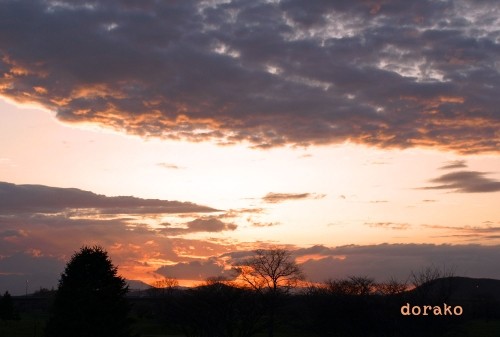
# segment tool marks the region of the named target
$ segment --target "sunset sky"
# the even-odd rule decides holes
[[[166,275],[190,285],[212,276],[229,275],[231,264],[258,248],[281,246],[290,249],[312,282],[351,275],[369,275],[382,282],[392,276],[405,280],[411,271],[431,265],[446,266],[462,276],[500,278],[500,73],[500,9],[496,0],[424,0],[308,1],[304,0],[220,1],[99,1],[0,0],[0,292],[24,293],[27,280],[31,290],[55,286],[68,258],[83,245],[103,245],[125,278],[151,283]]]

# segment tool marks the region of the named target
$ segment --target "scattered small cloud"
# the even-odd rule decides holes
[[[453,192],[468,193],[491,193],[500,191],[500,181],[499,181],[486,177],[487,172],[469,171],[460,171],[448,173],[434,179],[430,180],[430,182],[439,184],[435,186],[430,186],[419,188],[426,190],[453,190]]]
[[[389,163],[390,162],[384,161],[367,161],[362,165],[388,165]]]
[[[500,227],[491,222],[483,222],[483,226],[453,226],[431,225],[422,225],[424,228],[438,231],[444,234],[435,235],[432,237],[447,238],[459,238],[466,242],[484,242],[488,240],[496,242],[500,235]]]
[[[265,212],[264,208],[260,208],[256,207],[257,208],[246,208],[234,209],[230,209],[226,211],[222,214],[218,215],[219,220],[220,219],[225,218],[232,218],[241,217],[247,214],[261,214]]]
[[[383,222],[367,223],[369,222],[363,224],[374,228],[381,228],[395,230],[404,230],[408,229],[412,226],[411,225],[407,223],[403,223]]]
[[[462,168],[466,168],[467,166],[465,160],[456,160],[454,161],[448,161],[445,166],[440,167],[440,169],[445,170],[455,169]]]
[[[187,227],[190,231],[197,232],[219,232],[227,230],[234,231],[238,226],[234,224],[228,224],[223,222],[215,218],[211,217],[209,218],[202,218],[196,219],[187,223]]]
[[[252,226],[255,227],[273,227],[281,224],[279,223],[281,222],[252,222]]]
[[[422,225],[422,227],[431,229],[444,230],[454,231],[465,232],[469,234],[476,235],[496,233],[500,233],[500,226],[492,226],[489,222],[484,226],[453,226],[431,225]]]
[[[157,163],[157,166],[159,166],[166,169],[170,169],[177,170],[183,168],[179,166],[174,164],[162,162],[161,163]]]
[[[262,198],[263,201],[267,203],[279,203],[291,200],[314,199],[321,199],[325,197],[327,195],[322,194],[308,193],[276,193],[270,192]]]
[[[238,226],[232,223],[226,223],[222,221],[215,217],[207,217],[205,218],[198,218],[188,222],[183,225],[179,226],[173,226],[168,223],[162,223],[163,227],[158,231],[161,233],[170,236],[176,236],[194,233],[206,232],[207,233],[214,233],[226,231],[232,231],[236,230]]]
[[[19,238],[25,237],[27,236],[27,232],[25,230],[21,229],[5,229],[7,230],[0,231],[0,239],[6,240],[21,237]]]

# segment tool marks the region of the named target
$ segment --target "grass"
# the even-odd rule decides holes
[[[460,328],[460,333],[453,335],[449,336],[464,337],[498,337],[500,333],[500,320],[473,320],[475,321],[470,321],[463,324]]]
[[[20,319],[5,321],[0,320],[0,337],[43,337],[43,334],[46,321],[48,317],[46,313],[36,312],[38,313],[27,313],[21,314]],[[136,319],[133,325],[134,331],[138,332],[141,337],[182,337],[182,335],[167,330],[154,320],[150,319]]]
[[[7,321],[0,320],[0,337],[43,337],[43,332],[46,321],[48,317],[46,312],[36,311],[38,312],[22,313],[19,320]],[[474,320],[465,322],[443,336],[444,337],[498,337],[500,330],[500,320],[483,320]],[[178,331],[174,331],[167,329],[155,320],[150,318],[136,318],[133,325],[134,331],[138,332],[141,337],[183,337]],[[298,331],[286,325],[276,329],[276,337],[309,337],[312,336],[305,331]],[[262,333],[255,337],[263,337],[268,335],[264,330]]]
[[[45,324],[45,320],[38,317],[29,316],[25,316],[18,320],[6,321],[0,321],[0,337],[42,337]]]

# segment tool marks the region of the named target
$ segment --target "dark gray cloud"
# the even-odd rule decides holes
[[[173,227],[169,224],[163,224],[165,227],[159,230],[160,233],[172,236],[174,236],[191,233],[202,232],[208,232],[213,233],[225,231],[233,231],[237,229],[237,225],[230,223],[226,223],[220,220],[216,217],[208,217],[204,218],[198,218],[188,222],[182,227]]]
[[[341,278],[349,276],[368,276],[373,277],[378,281],[385,281],[392,277],[402,280],[407,280],[412,271],[417,271],[432,265],[455,270],[456,275],[481,278],[500,278],[500,271],[492,267],[500,257],[500,245],[477,245],[473,244],[467,245],[403,244],[389,244],[385,243],[376,245],[350,245],[334,247],[329,247],[322,245],[317,245],[305,248],[299,248],[291,246],[286,248],[291,250],[293,255],[303,268],[309,281],[321,282],[331,278]],[[221,255],[220,258],[229,258],[228,263],[235,264],[251,256],[253,251],[232,251]]]
[[[197,232],[211,233],[236,230],[237,226],[231,223],[225,223],[215,217],[199,217],[200,213],[216,211],[211,208],[190,203],[171,201],[144,199],[129,197],[108,197],[77,189],[56,188],[38,185],[17,185],[0,182],[0,257],[35,249],[45,256],[61,257],[84,244],[97,244],[107,247],[122,247],[123,254],[127,259],[140,258],[146,253],[138,251],[137,247],[150,248],[144,246],[146,242],[162,244],[155,249],[155,258],[162,256],[169,259],[176,258],[171,244],[172,240],[180,240],[182,235]],[[180,229],[177,225],[163,224],[164,228],[150,225],[152,222],[158,224],[166,214],[175,222],[185,222]],[[195,219],[185,223],[186,216]]]
[[[320,199],[325,197],[326,196],[321,194],[307,193],[278,193],[270,192],[263,197],[262,200],[267,203],[279,203],[290,200],[313,199]]]
[[[0,182],[0,210],[1,214],[17,213],[23,212],[48,213],[56,213],[76,209],[81,213],[86,209],[89,212],[103,214],[156,214],[179,213],[212,212],[216,209],[187,202],[172,201],[153,199],[143,199],[129,196],[109,197],[74,188],[59,188],[40,185],[18,185],[4,182]]]
[[[488,173],[484,172],[470,171],[458,171],[445,174],[429,181],[439,185],[425,187],[422,189],[438,189],[453,190],[454,192],[471,193],[481,193],[496,192],[500,191],[500,181],[499,181],[485,177]]]
[[[204,280],[210,277],[225,276],[232,276],[231,272],[224,269],[224,265],[216,260],[214,257],[206,260],[198,260],[160,267],[156,272],[164,276],[192,280]]]
[[[216,218],[212,218],[200,219],[196,219],[187,223],[189,229],[193,231],[215,232],[219,232],[225,230],[234,230],[238,227],[233,224],[227,224],[223,222]]]
[[[53,257],[38,256],[28,253],[17,253],[10,256],[7,256],[0,259],[0,289],[3,291],[8,290],[11,294],[18,295],[25,294],[27,289],[30,294],[31,293],[42,288],[56,288],[59,277],[64,268],[64,261]]]
[[[295,254],[298,258],[311,256],[302,265],[310,281],[323,281],[330,278],[340,278],[352,275],[373,277],[380,281],[384,281],[392,277],[405,281],[409,276],[411,271],[417,271],[430,265],[441,266],[455,270],[457,275],[471,277],[500,278],[500,271],[493,267],[500,257],[500,246],[464,245],[405,244],[383,244],[362,246],[354,245],[331,248],[323,246],[316,246],[296,250]]]
[[[500,29],[500,14],[496,0],[475,1],[471,0],[417,1],[396,0],[356,2],[291,0],[273,1],[141,1],[139,5],[123,0],[99,2],[34,0],[29,2],[7,0],[0,2],[0,95],[24,102],[36,102],[56,112],[59,119],[70,123],[91,122],[134,134],[197,141],[212,139],[224,143],[246,142],[262,147],[290,144],[327,144],[347,141],[387,148],[423,146],[468,153],[499,152],[500,124],[500,70],[498,62]]]

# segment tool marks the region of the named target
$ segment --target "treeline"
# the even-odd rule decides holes
[[[489,299],[473,299],[457,301],[452,298],[454,277],[439,278],[409,291],[407,284],[394,282],[386,284],[377,284],[369,277],[350,277],[342,279],[333,280],[288,292],[282,291],[275,292],[267,291],[261,292],[223,280],[211,280],[200,286],[186,290],[168,289],[152,289],[146,298],[133,300],[133,309],[138,317],[147,317],[156,319],[166,330],[180,333],[187,337],[202,336],[206,337],[299,336],[461,336],[468,322],[479,319],[500,319],[500,302]],[[402,314],[402,308],[409,308],[410,315]],[[459,306],[461,310],[452,311]],[[423,307],[427,307],[425,316]]]

